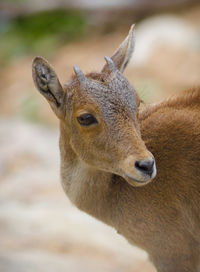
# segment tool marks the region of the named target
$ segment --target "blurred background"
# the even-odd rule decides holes
[[[52,0],[4,0],[0,0],[0,272],[51,272],[55,271],[86,272],[151,272],[155,271],[144,252],[132,246],[113,229],[79,211],[70,204],[61,187],[59,177],[58,123],[46,101],[34,88],[31,75],[31,64],[33,56],[40,55],[48,59],[55,68],[62,83],[66,82],[72,74],[72,65],[79,65],[84,72],[99,71],[103,65],[105,55],[111,55],[127,34],[131,24],[136,22],[136,46],[135,53],[125,73],[129,80],[140,94],[145,103],[156,102],[174,93],[200,84],[200,2],[191,0],[167,0],[163,1],[151,0]]]

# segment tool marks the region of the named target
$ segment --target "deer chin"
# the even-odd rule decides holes
[[[122,163],[120,169],[119,167],[120,174],[130,185],[135,186],[143,186],[149,183],[156,175],[156,168],[155,161],[152,155],[151,153],[149,157],[145,156],[149,159],[143,160],[141,160],[141,162],[149,162],[151,163],[150,168],[149,172],[147,167],[147,169],[145,169],[145,164],[144,167],[138,167],[135,162],[140,162],[140,161],[137,161],[134,156],[131,155],[126,158]],[[152,165],[151,161],[152,162],[154,163]]]
[[[123,178],[132,186],[136,187],[140,187],[145,185],[151,182],[152,180],[156,175],[155,170],[154,173],[153,172],[152,176],[147,175],[140,177],[142,178],[137,178],[127,173],[123,173]]]

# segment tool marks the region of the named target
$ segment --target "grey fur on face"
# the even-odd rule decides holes
[[[96,103],[98,107],[101,111],[102,115],[108,121],[113,115],[120,114],[122,118],[134,118],[136,109],[136,96],[135,92],[133,88],[125,77],[118,70],[114,72],[116,73],[111,73],[104,83],[96,80],[91,79],[87,79],[81,87],[81,91],[83,91],[84,95],[88,95],[88,99],[92,99]]]

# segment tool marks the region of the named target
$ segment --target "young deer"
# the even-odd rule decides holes
[[[64,190],[72,202],[80,209],[112,226],[131,243],[147,251],[157,270],[161,272],[196,272],[200,261],[200,216],[199,212],[200,194],[200,88],[188,91],[160,103],[152,105],[139,112],[140,100],[136,92],[124,77],[122,73],[130,59],[134,46],[134,27],[132,26],[128,36],[113,55],[112,58],[106,57],[106,63],[100,73],[91,73],[85,76],[78,67],[74,67],[75,75],[70,82],[62,87],[52,67],[42,57],[36,57],[33,62],[33,76],[36,87],[45,97],[60,121],[61,178]],[[156,161],[158,172],[157,177],[154,156]],[[155,177],[154,181],[150,182]]]

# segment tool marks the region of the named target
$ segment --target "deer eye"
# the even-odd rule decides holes
[[[91,114],[85,113],[87,114],[83,114],[77,117],[77,119],[80,125],[83,126],[89,126],[95,124],[97,124],[98,123],[95,117]]]

